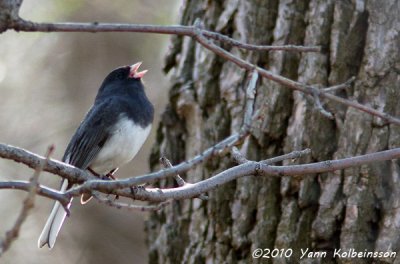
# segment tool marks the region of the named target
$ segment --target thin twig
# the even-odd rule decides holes
[[[350,78],[350,79],[343,83],[338,85],[336,85],[322,89],[322,92],[333,92],[338,90],[347,88],[355,81],[356,77],[354,76]]]
[[[53,145],[48,148],[46,155],[46,160],[42,161],[40,165],[36,168],[34,173],[29,182],[30,186],[28,190],[28,194],[26,198],[23,203],[23,206],[13,226],[10,230],[6,232],[5,238],[0,242],[0,256],[6,252],[9,248],[14,240],[18,237],[20,229],[22,225],[26,219],[28,215],[30,210],[34,207],[34,203],[36,191],[38,187],[38,179],[50,156],[54,152],[54,147]]]
[[[243,127],[244,130],[247,131],[250,129],[252,121],[254,109],[254,105],[256,90],[256,86],[258,79],[258,72],[255,70],[251,72],[251,78],[249,82],[248,86],[246,90],[246,101],[244,114]]]
[[[323,115],[328,118],[332,120],[334,120],[334,117],[332,113],[327,110],[323,107],[321,102],[320,99],[320,94],[321,94],[319,90],[318,89],[314,87],[309,87],[313,89],[311,89],[311,93],[314,100],[315,106],[316,109]]]
[[[322,47],[318,46],[312,46],[290,45],[280,45],[275,46],[265,45],[258,45],[243,43],[218,33],[204,30],[202,30],[202,34],[207,37],[213,39],[217,41],[223,42],[238,48],[249,50],[258,51],[285,51],[308,52],[320,52]]]
[[[238,164],[243,164],[248,162],[249,160],[245,158],[243,154],[241,153],[237,147],[233,147],[231,150],[231,156],[234,161]]]
[[[299,151],[295,151],[279,156],[264,160],[258,161],[261,163],[266,165],[270,165],[279,162],[286,160],[292,159],[297,159],[304,156],[311,154],[311,149],[306,149]],[[233,147],[231,151],[231,156],[237,164],[243,164],[249,162],[249,160],[244,157],[238,149],[239,148]]]
[[[162,165],[166,168],[171,168],[173,167],[170,161],[164,156],[160,158],[160,161]],[[184,186],[186,182],[181,178],[179,174],[174,174],[173,176],[179,187],[180,186]]]
[[[290,153],[275,157],[261,161],[260,162],[264,164],[269,165],[286,160],[292,159],[290,160],[292,160],[300,158],[307,155],[311,154],[311,149],[307,149],[309,148],[300,151],[296,151],[290,152]]]
[[[160,158],[160,161],[165,168],[172,168],[173,166],[169,160],[164,156]],[[179,174],[176,174],[172,176],[176,179],[175,180],[180,187],[185,185],[187,184],[189,184],[182,179]],[[197,197],[198,198],[202,200],[208,200],[208,196],[204,194],[202,194]]]
[[[119,209],[126,209],[132,211],[156,211],[160,210],[170,203],[173,200],[169,200],[161,202],[155,205],[138,205],[125,203],[114,201],[108,198],[101,197],[101,196],[94,192],[92,194],[95,200],[102,204]]]

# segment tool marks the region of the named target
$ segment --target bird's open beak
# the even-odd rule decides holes
[[[139,67],[141,66],[142,62],[137,62],[139,63],[136,63],[130,66],[130,70],[129,77],[132,78],[142,78],[148,71],[149,70],[145,70],[138,72]]]

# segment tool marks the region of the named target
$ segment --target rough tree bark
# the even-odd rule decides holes
[[[151,263],[266,263],[272,259],[253,259],[251,253],[256,248],[293,248],[293,256],[285,261],[298,262],[301,248],[328,252],[328,256],[315,262],[350,263],[355,259],[332,259],[329,254],[338,249],[393,251],[398,252],[400,248],[400,227],[397,220],[400,216],[400,169],[398,161],[388,161],[346,170],[303,177],[262,178],[251,176],[223,186],[209,194],[209,202],[196,199],[177,202],[163,210],[152,214],[147,226]],[[322,45],[322,53],[252,52],[225,47],[243,58],[282,75],[305,83],[326,86],[342,83],[354,75],[358,79],[352,88],[338,93],[396,116],[400,116],[400,69],[399,58],[400,4],[396,0],[380,1],[342,1],[244,0],[200,1],[186,0],[181,13],[181,24],[192,25],[196,18],[201,18],[206,28],[218,31],[248,43],[261,44],[289,44]],[[159,166],[158,158],[165,154],[174,164],[185,160],[237,130],[241,126],[247,73],[203,48],[192,39],[173,37],[171,50],[166,59],[165,72],[173,70],[173,83],[169,95],[169,103],[159,126],[157,139],[150,162],[153,169]],[[351,156],[400,146],[400,127],[385,123],[362,112],[327,102],[327,108],[336,114],[336,120],[329,120],[315,109],[314,103],[304,95],[263,79],[259,83],[256,105],[268,104],[265,122],[241,147],[247,158],[259,160],[296,150],[312,148],[312,155],[299,162],[310,162]],[[217,158],[188,173],[185,178],[190,182],[198,181],[233,165],[229,158]],[[383,259],[391,264],[395,259]],[[305,264],[311,259],[301,259]],[[273,262],[285,262],[284,258]],[[161,185],[171,184],[172,180]]]

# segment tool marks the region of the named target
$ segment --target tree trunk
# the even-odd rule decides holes
[[[152,214],[147,224],[151,263],[244,263],[295,262],[354,263],[354,258],[333,258],[334,250],[377,251],[400,251],[400,231],[399,225],[400,209],[400,169],[398,161],[387,161],[345,170],[302,177],[245,177],[210,192],[208,202],[197,199],[179,201],[161,211]],[[192,25],[196,18],[200,18],[207,29],[217,31],[247,43],[272,45],[293,44],[322,46],[322,53],[270,52],[251,52],[222,45],[227,49],[244,59],[279,74],[304,83],[325,87],[341,83],[354,76],[358,79],[352,88],[336,93],[347,98],[353,98],[364,104],[396,116],[400,116],[399,14],[400,6],[396,0],[380,1],[360,1],[224,0],[218,1],[186,0],[181,15],[181,24]],[[158,158],[164,154],[175,164],[193,156],[239,129],[241,125],[248,73],[205,49],[190,38],[173,38],[171,50],[166,59],[166,72],[173,68],[173,83],[169,95],[169,103],[159,126],[157,139],[150,162],[154,170],[159,166]],[[335,114],[336,120],[330,120],[316,110],[314,102],[304,95],[262,78],[257,89],[256,107],[267,104],[266,117],[261,129],[254,131],[241,147],[247,158],[255,160],[265,159],[296,150],[311,148],[312,155],[297,161],[288,161],[283,164],[313,162],[353,156],[400,146],[400,128],[354,109],[326,101],[324,106]],[[229,158],[215,158],[187,173],[187,182],[197,182],[234,165]],[[252,258],[252,251],[257,248],[294,250],[291,258]],[[315,259],[301,258],[301,250],[327,252],[327,256]],[[395,258],[381,258],[389,263],[394,262]],[[159,185],[171,186],[172,180]],[[367,258],[365,262],[372,262],[374,258]]]

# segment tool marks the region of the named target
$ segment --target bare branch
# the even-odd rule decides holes
[[[7,21],[2,23],[9,23],[8,27],[18,31],[63,32],[132,32],[151,33],[179,35],[193,37],[206,48],[243,68],[251,71],[255,69],[264,77],[293,89],[300,91],[307,94],[315,95],[314,90],[309,86],[293,81],[282,76],[276,75],[269,71],[260,68],[237,57],[212,43],[209,38],[219,41],[225,42],[240,48],[252,50],[289,50],[305,52],[316,52],[320,51],[320,47],[305,47],[289,45],[287,46],[264,46],[242,43],[216,32],[209,31],[201,28],[197,25],[191,26],[162,26],[156,25],[134,24],[100,23],[96,22],[92,23],[35,23],[21,19],[16,15],[14,15],[12,21]],[[320,93],[321,97],[355,108],[381,118],[391,123],[400,124],[400,119],[355,102],[326,93]],[[321,113],[329,118],[333,118],[332,114],[324,109],[318,97],[315,97],[317,106]],[[349,85],[354,79],[350,79],[346,83],[327,88],[326,92],[343,88]],[[15,1],[19,4],[11,8],[13,13],[17,15],[19,6],[22,1]]]
[[[98,179],[89,173],[88,173],[70,165],[53,159],[49,159],[45,164],[43,168],[43,171],[49,172],[66,178],[70,181],[76,183],[82,182],[91,179]],[[9,159],[19,163],[22,163],[35,170],[39,165],[47,159],[44,157],[20,148],[0,143],[0,158]]]
[[[34,32],[83,32],[87,33],[108,32],[122,32],[151,33],[172,35],[193,36],[193,26],[180,26],[182,25],[166,26],[143,24],[117,23],[101,23],[97,22],[87,23],[72,22],[60,23],[37,23],[21,19],[12,25],[12,29],[17,31]]]
[[[321,92],[317,89],[319,88],[312,87],[308,87],[311,89],[311,93],[315,103],[315,107],[321,114],[330,119],[333,120],[334,118],[333,114],[327,110],[323,107],[321,102],[320,100],[320,96]]]
[[[169,34],[193,37],[206,48],[241,67],[250,71],[256,69],[263,77],[279,83],[292,89],[300,91],[304,93],[313,95],[312,89],[308,86],[291,80],[258,67],[237,57],[225,50],[212,43],[209,39],[212,39],[225,42],[237,47],[250,50],[287,50],[306,52],[316,52],[320,51],[320,47],[306,47],[289,45],[287,46],[264,46],[242,43],[216,32],[209,31],[198,27],[197,25],[191,26],[162,26],[156,25],[134,24],[100,23],[96,22],[90,23],[35,23],[17,17],[11,20],[6,26],[17,31],[42,32],[137,32],[146,33]],[[355,108],[381,118],[391,123],[400,124],[400,119],[355,102],[326,93],[320,93],[321,97]],[[332,119],[332,115],[324,109],[318,99],[316,99],[317,107],[325,116]],[[347,81],[346,83],[337,85],[334,89],[331,86],[328,91],[335,90],[348,85]]]
[[[0,256],[8,250],[14,240],[18,237],[20,228],[26,219],[30,210],[34,207],[35,193],[36,195],[38,184],[38,179],[50,156],[54,150],[54,146],[50,146],[47,151],[46,155],[46,159],[42,161],[35,171],[29,182],[30,184],[28,191],[28,194],[26,198],[23,203],[23,206],[15,222],[13,227],[7,232],[5,237],[0,243]]]
[[[86,182],[81,185],[71,189],[65,193],[65,197],[68,199],[93,190],[98,190],[107,193],[115,194],[120,196],[134,198],[142,200],[148,200],[147,196],[133,195],[130,191],[129,187],[151,182],[185,172],[204,161],[209,159],[227,148],[229,148],[244,138],[248,134],[241,134],[237,133],[228,137],[190,160],[181,163],[171,168],[142,176],[114,181],[109,181],[101,180],[94,176],[68,164],[50,159],[45,165],[43,170],[60,176],[77,183]],[[0,157],[20,162],[32,168],[36,168],[41,161],[45,160],[45,158],[25,150],[7,145],[0,144]],[[64,197],[61,197],[54,191],[47,190],[43,188],[39,188],[41,194],[51,196],[63,202]],[[26,187],[22,182],[18,182],[15,187],[26,191]],[[2,182],[4,188],[13,187]]]
[[[291,159],[297,159],[307,155],[311,154],[311,149],[305,149],[301,151],[295,151],[279,156],[261,161],[260,162],[264,164],[269,165],[286,160]]]
[[[253,70],[251,74],[251,78],[249,82],[248,86],[246,90],[246,102],[244,114],[243,126],[243,130],[247,131],[250,129],[253,117],[254,108],[254,104],[256,91],[256,86],[258,79],[258,72],[254,70]]]
[[[160,158],[160,161],[162,165],[166,168],[169,168],[173,167],[170,161],[164,156]],[[177,174],[173,175],[173,176],[178,185],[179,186],[183,186],[187,183],[182,179],[184,178],[181,178],[179,174]]]
[[[400,148],[383,151],[344,159],[299,165],[281,166],[269,166],[259,162],[250,161],[246,163],[226,170],[212,177],[197,183],[191,184],[187,184],[184,186],[170,189],[148,188],[138,190],[135,198],[142,200],[157,202],[164,201],[171,199],[186,199],[195,197],[201,194],[212,190],[223,184],[243,176],[252,175],[291,176],[325,172],[338,170],[384,160],[396,159],[400,157]],[[90,188],[100,191],[108,184],[113,184],[118,181],[124,181],[123,179],[111,182],[105,182],[103,186],[92,181],[85,183]],[[155,175],[155,173],[146,175],[139,177],[144,177],[150,175]]]
[[[333,92],[338,90],[343,89],[350,87],[351,84],[355,81],[356,77],[354,76],[352,77],[348,80],[345,82],[341,84],[325,88],[321,91],[325,92]]]
[[[328,93],[321,93],[321,97],[327,98],[350,107],[354,108],[374,116],[379,117],[386,121],[386,122],[391,123],[398,125],[400,125],[400,119],[397,118],[386,113],[382,112],[361,104],[355,101],[350,100],[339,97],[336,96]]]
[[[138,205],[119,202],[111,200],[112,199],[102,197],[96,193],[92,193],[93,196],[95,200],[102,204],[119,209],[126,209],[132,211],[157,211],[162,209],[167,205],[173,201],[171,200],[166,200],[168,201],[161,202],[155,205]]]
[[[334,117],[323,108],[320,98],[328,99],[360,110],[383,119],[391,123],[400,124],[400,119],[350,100],[333,95],[328,93],[347,87],[354,81],[354,77],[345,83],[319,90],[310,85],[303,84],[273,73],[248,62],[216,45],[213,41],[220,41],[239,48],[250,50],[287,50],[305,52],[312,52],[319,51],[319,47],[285,46],[272,46],[254,45],[240,42],[218,33],[206,30],[200,27],[198,22],[193,26],[170,26],[94,23],[34,23],[20,19],[18,15],[18,6],[10,8],[13,13],[9,20],[1,23],[8,23],[5,27],[20,31],[61,32],[136,32],[179,35],[192,37],[204,47],[225,59],[252,73],[246,92],[246,104],[242,127],[239,132],[230,136],[189,160],[174,166],[169,164],[166,169],[160,171],[126,179],[111,181],[101,180],[79,169],[67,164],[34,154],[25,150],[5,145],[0,143],[0,157],[21,162],[39,172],[43,170],[60,176],[80,185],[69,190],[65,193],[60,193],[34,182],[35,177],[29,182],[14,181],[10,182],[0,182],[0,189],[11,188],[28,191],[27,208],[22,210],[20,215],[22,219],[20,224],[15,223],[17,233],[30,207],[35,193],[64,203],[72,197],[83,193],[97,191],[108,194],[114,194],[141,200],[159,202],[198,197],[229,181],[248,175],[265,176],[283,176],[300,175],[338,170],[372,162],[400,158],[400,149],[395,149],[344,159],[299,165],[283,166],[271,166],[267,165],[287,159],[309,154],[309,150],[294,152],[278,157],[259,162],[246,160],[235,147],[231,150],[232,156],[240,165],[223,171],[212,177],[194,184],[187,183],[178,175],[193,168],[198,164],[218,155],[224,154],[249,134],[250,126],[254,120],[258,120],[264,114],[260,108],[254,113],[255,92],[258,75],[295,90],[314,97],[318,109],[329,118]],[[179,187],[169,189],[147,188],[136,188],[132,193],[131,188],[140,184],[152,182],[172,176],[177,180]],[[98,201],[114,207],[133,209],[139,206],[116,202],[93,193]],[[162,204],[150,208],[159,208]],[[5,29],[1,24],[0,30]],[[21,0],[14,1],[20,4]],[[0,19],[2,13],[0,9]]]
[[[59,201],[62,205],[66,206],[69,202],[69,199],[62,193],[42,185],[37,185],[36,188],[36,194],[37,194],[44,197]],[[29,191],[31,187],[31,183],[28,181],[6,181],[4,182],[0,182],[0,189],[13,189],[18,190]]]
[[[225,170],[212,177],[196,183],[175,188],[169,189],[147,188],[140,191],[138,195],[147,197],[147,200],[156,201],[165,201],[171,199],[178,200],[196,197],[202,193],[208,192],[226,183],[239,178],[250,175],[267,176],[289,176],[302,175],[327,172],[348,168],[379,161],[382,161],[400,158],[400,148],[383,151],[354,157],[337,160],[319,162],[301,165],[279,166],[272,166],[266,165],[261,162],[249,161],[243,164]]]
[[[260,161],[260,163],[262,163],[266,165],[270,165],[279,162],[290,159],[297,159],[306,155],[312,154],[311,153],[311,149],[304,149],[306,150],[298,151],[294,151],[287,154]],[[249,162],[249,160],[244,157],[238,149],[239,148],[233,147],[231,151],[231,155],[235,162],[239,164],[243,164]]]
[[[249,71],[256,69],[261,76],[268,79],[283,85],[294,90],[296,90],[306,94],[312,95],[313,87],[308,85],[303,84],[273,73],[270,71],[261,68],[238,57],[216,45],[209,40],[203,36],[200,30],[198,30],[195,37],[198,42],[206,48],[213,51],[216,54],[234,63],[238,66]],[[352,107],[359,110],[381,118],[388,122],[400,125],[400,119],[392,116],[386,113],[381,112],[353,101],[346,99],[327,93],[320,93],[320,97],[328,99],[332,101]]]
[[[156,172],[141,176],[118,180],[113,181],[93,180],[87,181],[81,185],[71,189],[65,193],[70,196],[75,196],[89,191],[94,189],[105,192],[112,192],[118,189],[127,188],[145,183],[149,183],[188,171],[195,166],[207,160],[216,155],[221,151],[232,146],[246,136],[248,134],[241,134],[237,133],[232,135],[213,146],[209,148],[200,154],[189,160],[181,163],[171,168],[162,170]]]
[[[179,187],[186,185],[187,184],[189,184],[182,179],[179,174],[175,174],[174,177]],[[161,157],[160,160],[160,161],[164,166],[166,168],[172,168],[173,166],[169,160],[165,157]],[[206,194],[200,194],[198,198],[202,200],[208,200],[208,196],[204,195]]]
[[[111,23],[101,23],[97,22],[89,23],[35,23],[21,19],[17,19],[10,27],[16,31],[35,32],[88,32],[92,33],[103,32],[126,32],[149,33],[177,35],[193,37],[195,34],[195,27],[191,26],[184,26],[178,25],[170,26],[166,26],[143,24]],[[283,45],[279,46],[263,45],[255,45],[241,42],[216,32],[202,29],[201,31],[206,37],[230,44],[231,45],[243,49],[257,51],[283,51],[306,52],[320,52],[320,46],[313,46],[309,47],[297,45]]]
[[[273,166],[265,165],[264,163],[281,161],[283,159],[295,157],[307,154],[310,150],[305,150],[297,153],[295,152],[261,162],[249,161],[235,167],[226,170],[212,177],[194,184],[187,183],[183,186],[170,189],[148,188],[138,188],[132,195],[130,188],[115,190],[118,188],[134,186],[141,183],[145,183],[145,179],[152,181],[170,177],[175,173],[183,169],[187,169],[187,163],[182,163],[167,169],[141,176],[112,181],[90,180],[78,187],[65,193],[66,197],[78,196],[86,190],[97,191],[116,194],[140,200],[144,200],[154,202],[161,202],[173,199],[184,199],[196,197],[203,193],[211,191],[219,186],[235,179],[249,175],[280,176],[288,176],[309,174],[325,172],[343,169],[373,162],[382,161],[400,158],[400,148],[389,150],[344,159],[320,162],[300,165],[280,166]],[[215,148],[211,147],[208,151]]]
[[[19,19],[18,12],[19,14],[19,9],[21,5],[23,0],[7,0],[9,1],[0,0],[0,33],[5,32],[8,28],[12,27],[12,24]]]
[[[231,150],[231,156],[234,161],[238,164],[243,164],[249,162],[249,160],[244,157],[242,153],[241,153],[237,147],[233,147]]]
[[[256,45],[244,43],[238,41],[228,37],[219,33],[209,31],[202,29],[201,32],[205,37],[211,38],[217,41],[223,42],[236,47],[248,50],[259,51],[287,51],[310,52],[320,52],[322,47],[318,46],[311,46],[289,45],[274,46],[264,45]]]

